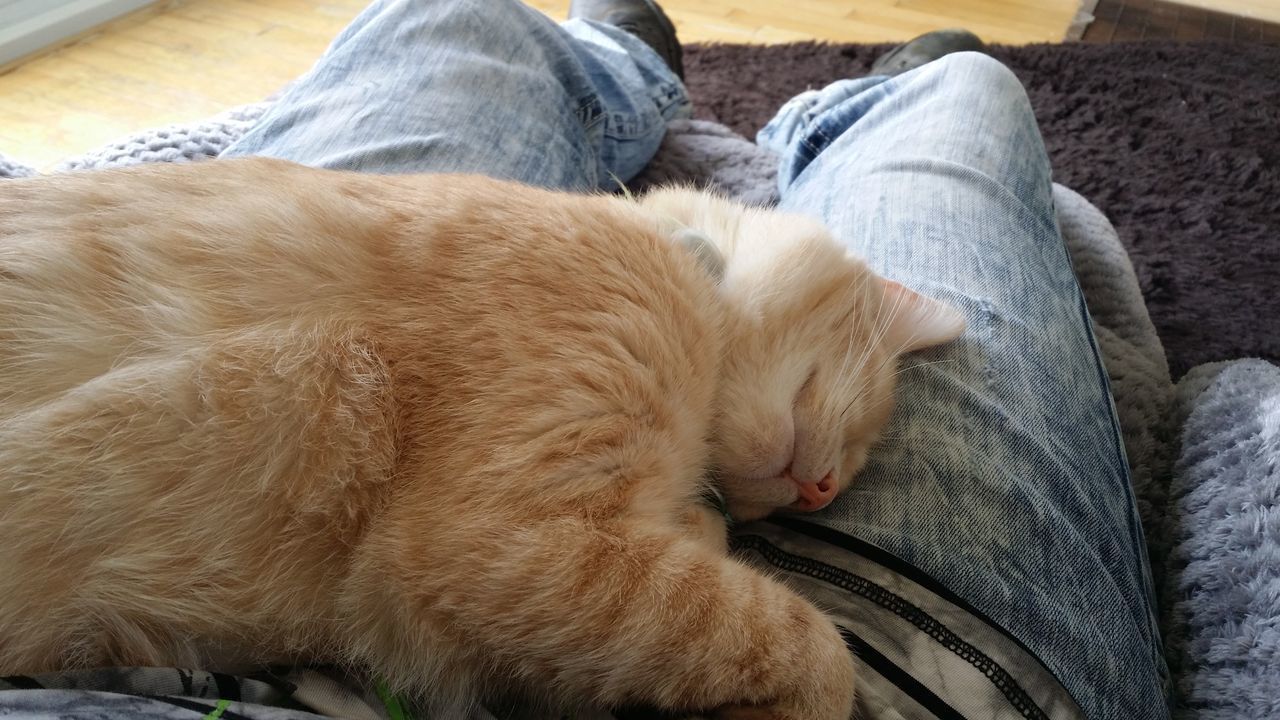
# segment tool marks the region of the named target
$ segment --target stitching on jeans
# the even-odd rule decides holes
[[[1046,714],[1007,671],[992,658],[962,639],[935,618],[898,595],[860,576],[815,560],[783,551],[761,536],[745,535],[733,538],[731,547],[735,551],[746,549],[757,551],[767,562],[780,569],[800,573],[838,588],[852,592],[876,604],[915,626],[958,657],[966,661],[985,676],[1004,696],[1013,708],[1030,720],[1049,720]]]
[[[821,152],[821,149],[813,144],[808,137],[802,137],[800,140],[800,144],[806,151],[806,164],[816,159]]]
[[[593,134],[598,133],[600,137],[604,138],[604,118],[605,114],[603,104],[597,95],[589,94],[580,99],[574,114],[588,141],[585,145],[585,154],[583,165],[587,182],[590,187],[598,187],[601,179],[601,170],[603,161],[600,150],[601,143],[591,141]]]
[[[981,330],[982,338],[981,347],[992,347],[994,340],[995,311],[993,306],[987,299],[978,299],[978,306],[979,316],[982,322]],[[995,389],[997,376],[989,354],[984,353],[984,359],[981,373],[985,386],[989,389]]]
[[[579,122],[585,130],[590,130],[603,121],[605,117],[605,112],[602,104],[597,95],[589,95],[580,101],[575,113]]]
[[[833,143],[833,139],[824,131],[820,123],[814,123],[810,134],[818,136],[822,141],[821,149],[815,148],[815,153],[819,153],[827,148]]]
[[[660,88],[653,95],[654,100],[659,109],[659,113],[665,116],[666,112],[672,107],[678,104],[681,104],[684,99],[678,85],[673,82]]]

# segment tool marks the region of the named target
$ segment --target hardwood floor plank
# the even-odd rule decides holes
[[[1112,42],[1125,42],[1141,40],[1146,29],[1147,12],[1151,2],[1142,0],[1126,0],[1117,17],[1115,30],[1112,36]]]
[[[1214,12],[1209,14],[1206,22],[1204,38],[1210,40],[1228,41],[1232,39],[1233,27],[1233,19],[1229,16]]]
[[[894,6],[943,17],[981,22],[985,24],[1032,32],[1040,31],[1050,22],[1055,26],[1068,24],[1075,13],[1074,2],[1068,10],[1061,2],[1045,2],[1038,5],[1029,4],[1003,5],[982,0],[967,0],[962,4],[953,0],[900,0]]]
[[[1148,40],[1164,40],[1173,39],[1179,20],[1181,8],[1175,5],[1159,2],[1151,7],[1148,14],[1143,39]]]
[[[1168,0],[1178,4],[1192,6],[1219,13],[1244,17],[1270,23],[1280,23],[1280,3],[1275,0]]]
[[[1180,7],[1178,23],[1175,29],[1174,39],[1185,41],[1198,40],[1204,37],[1205,28],[1209,14],[1201,8],[1186,6]]]
[[[1237,19],[1235,26],[1234,40],[1245,42],[1260,42],[1262,38],[1262,31],[1263,23],[1255,20],[1241,19]]]

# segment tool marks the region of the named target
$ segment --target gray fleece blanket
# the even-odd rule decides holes
[[[1280,717],[1280,368],[1256,359],[1197,367],[1175,386],[1129,259],[1108,220],[1084,198],[1059,184],[1053,190],[1059,221],[1089,306],[1112,385],[1157,583],[1167,656],[1175,677],[1176,717],[1210,720]],[[699,121],[674,122],[656,159],[631,185],[636,190],[670,181],[710,186],[750,203],[767,204],[776,200],[776,158],[722,125]],[[233,109],[203,122],[141,133],[59,165],[55,171],[85,170],[149,162],[196,161],[215,157],[257,119],[268,104],[262,103]],[[0,178],[34,175],[34,169],[0,156]]]

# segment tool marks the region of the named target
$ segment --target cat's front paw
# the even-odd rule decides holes
[[[855,672],[852,657],[841,643],[839,650],[807,676],[807,680],[791,694],[769,704],[750,706],[729,706],[718,709],[712,716],[717,720],[849,720],[853,713],[855,689]]]
[[[725,517],[717,510],[709,505],[699,504],[689,508],[685,513],[682,519],[682,523],[686,532],[698,543],[703,546],[711,549],[718,555],[728,555],[728,531]]]

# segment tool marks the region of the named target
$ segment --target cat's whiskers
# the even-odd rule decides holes
[[[878,401],[861,409],[866,414],[879,409],[894,400],[894,394],[887,394]],[[847,414],[865,395],[870,386],[868,384],[859,395],[855,397],[845,409],[842,415],[842,420]]]
[[[907,371],[927,366],[958,362],[955,358],[917,363],[897,370],[892,374],[895,379]],[[863,409],[865,413],[877,409],[901,393],[908,385],[899,383],[894,394],[887,396],[878,403]],[[862,398],[869,386],[864,384],[857,395],[855,395],[841,413],[840,417],[842,422],[851,408]],[[895,361],[900,358],[889,356],[873,374],[879,374],[889,361]]]
[[[882,343],[904,305],[906,296],[899,293],[888,307],[888,315],[882,320],[886,306],[883,300],[878,305],[876,314],[872,321],[873,335],[868,342],[858,363],[858,367],[865,367],[871,355]],[[849,412],[864,396],[870,389],[870,385],[864,381],[858,392],[856,392],[838,415],[842,423],[847,417]],[[887,353],[872,373],[864,373],[850,381],[881,374],[889,362],[895,362],[899,359],[895,353]]]
[[[922,362],[917,363],[900,368],[894,373],[895,377],[899,376],[908,371],[924,367],[958,362],[958,358],[948,358],[939,360]]]
[[[872,320],[872,335],[866,344],[856,366],[864,369],[874,350],[882,343],[899,311],[904,297],[899,295],[889,309],[889,316],[883,321],[881,320],[887,305],[882,301],[877,305],[876,314]],[[849,411],[861,398],[870,386],[864,382],[857,393],[853,395],[849,402],[841,411],[838,416],[842,423],[846,417]],[[886,358],[872,374],[878,374],[883,370],[885,363],[890,358]],[[857,377],[850,377],[850,384],[861,380],[867,373],[863,373]],[[847,393],[847,388],[841,388],[841,394]]]
[[[902,430],[895,433],[883,433],[877,437],[873,447],[892,447],[894,443],[904,439],[912,434],[909,430]],[[865,410],[869,412],[877,409],[901,396],[903,392],[912,386],[910,382],[903,382],[897,386],[894,393],[886,396]],[[933,362],[919,364],[926,365],[939,364],[945,362],[952,362],[949,360]]]
[[[846,353],[840,369],[836,376],[838,378],[844,378],[849,376],[846,373],[852,358],[857,335],[856,330],[857,326],[856,323],[849,323],[849,337],[846,346]],[[860,275],[853,281],[852,286],[855,296],[860,294],[867,280],[867,275]],[[833,389],[833,396],[838,391]],[[865,362],[865,354],[863,360]]]
[[[890,448],[908,438],[910,434],[906,432],[898,433],[879,436],[873,446],[875,448]]]

